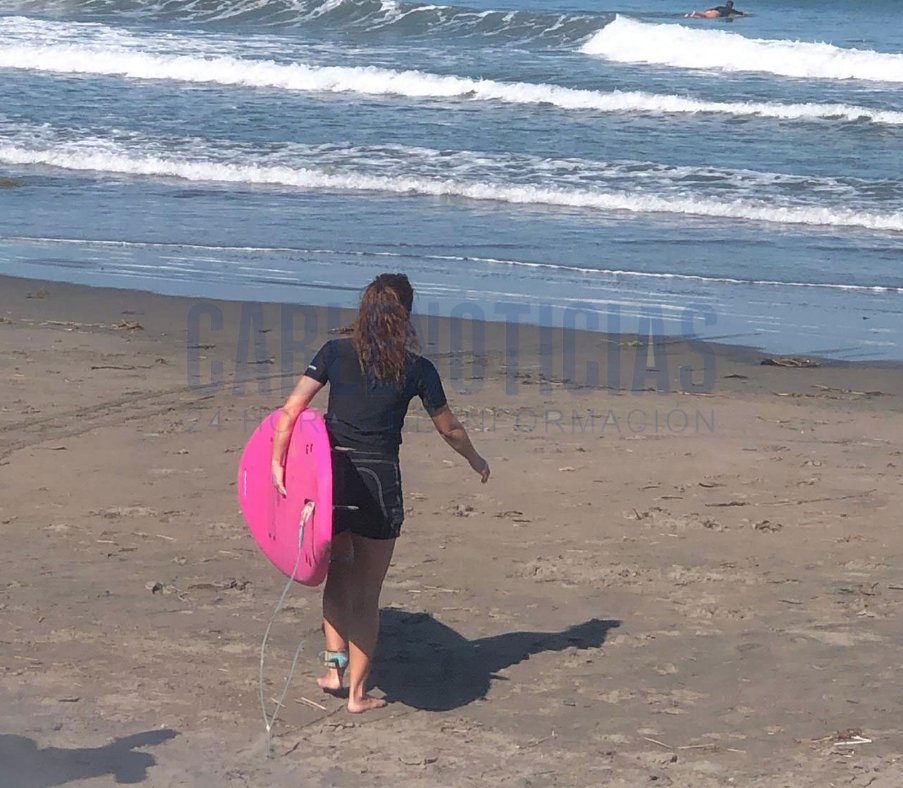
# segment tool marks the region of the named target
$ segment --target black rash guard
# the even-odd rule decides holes
[[[323,384],[330,383],[328,407],[325,419],[333,445],[350,449],[393,457],[397,456],[402,439],[401,433],[410,401],[415,395],[419,396],[428,414],[433,415],[445,408],[447,402],[438,371],[430,361],[420,356],[411,356],[403,385],[379,384],[366,380],[353,342],[349,337],[327,341],[313,359],[304,374]]]

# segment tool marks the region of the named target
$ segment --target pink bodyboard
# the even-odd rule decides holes
[[[330,444],[324,420],[316,410],[307,409],[297,418],[290,440],[285,463],[285,486],[287,495],[283,497],[274,487],[272,479],[272,442],[281,411],[271,412],[259,425],[245,446],[239,465],[237,484],[240,505],[251,534],[267,558],[284,574],[305,585],[317,586],[325,579],[329,565],[332,534],[332,466]],[[301,528],[305,507],[313,502],[313,513]],[[299,529],[301,543],[299,560]]]

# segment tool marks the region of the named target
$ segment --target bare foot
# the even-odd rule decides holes
[[[356,699],[350,698],[347,705],[348,711],[352,713],[360,713],[385,707],[388,702],[382,698],[374,698],[365,694],[361,697]]]
[[[343,692],[343,672],[335,669],[329,669],[325,675],[317,679],[317,683],[321,690],[332,695],[337,695]]]

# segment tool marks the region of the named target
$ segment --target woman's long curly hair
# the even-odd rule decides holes
[[[407,276],[400,273],[383,273],[366,287],[361,299],[358,316],[352,328],[353,339],[363,371],[370,382],[403,386],[410,357],[419,353],[419,345],[411,318],[414,293]]]

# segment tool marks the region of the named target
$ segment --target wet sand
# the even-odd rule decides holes
[[[903,783],[899,608],[903,601],[903,537],[898,526],[903,495],[903,368],[821,361],[816,367],[768,366],[754,350],[674,341],[647,348],[640,339],[522,329],[515,343],[502,325],[423,324],[420,337],[445,377],[448,396],[494,470],[486,487],[438,437],[414,401],[401,453],[408,516],[383,593],[381,640],[372,691],[393,701],[386,709],[358,717],[316,689],[320,592],[297,587],[278,621],[267,657],[268,699],[278,693],[299,638],[306,644],[266,761],[257,687],[259,641],[284,583],[247,536],[235,499],[234,476],[240,448],[262,415],[277,405],[310,353],[348,315],[321,309],[217,303],[4,278],[0,283],[0,489],[0,614],[0,782],[4,787],[61,785],[250,786],[464,785],[897,786]]]

